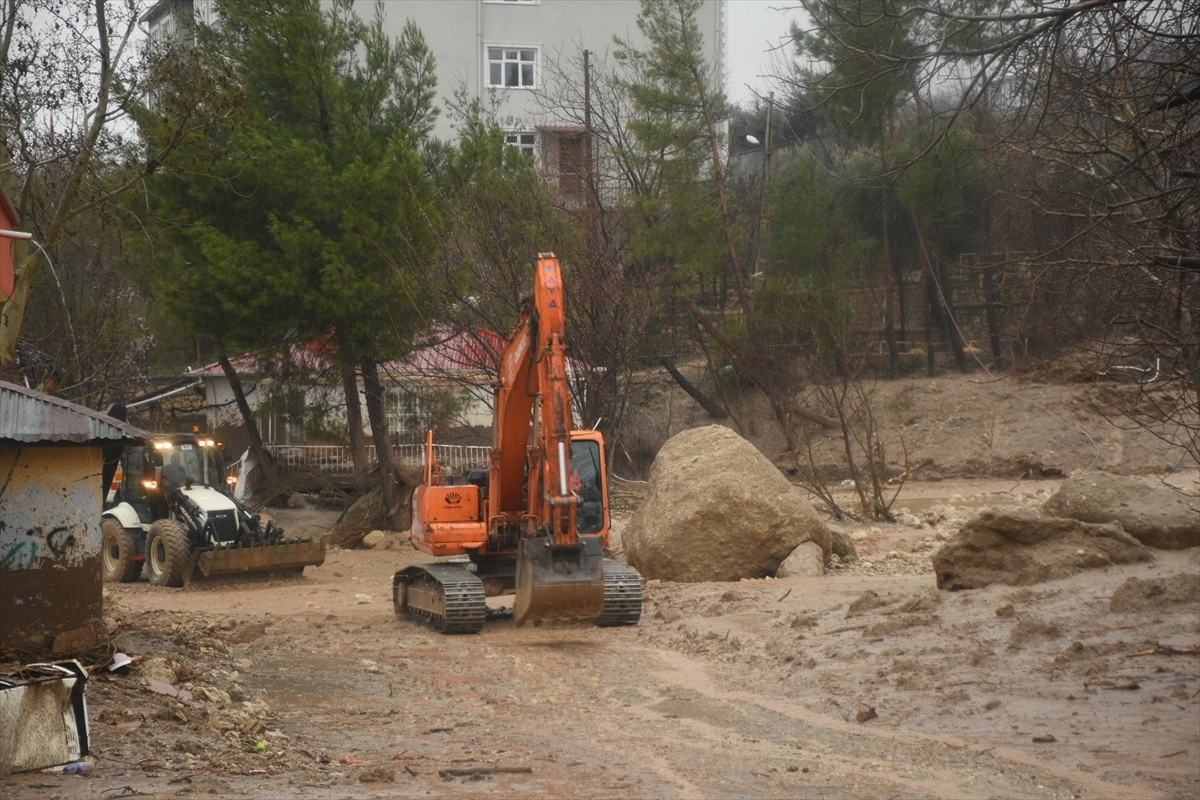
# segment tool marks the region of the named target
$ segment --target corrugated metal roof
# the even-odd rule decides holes
[[[112,418],[100,412],[11,383],[0,381],[0,441],[12,441],[29,443],[44,442],[65,442],[82,443],[123,441],[152,437],[152,433]]]

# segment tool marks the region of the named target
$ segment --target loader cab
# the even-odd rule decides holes
[[[220,446],[214,440],[200,437],[158,438],[151,443],[152,457],[163,490],[191,483],[197,485],[206,485],[222,489],[226,488],[226,470]]]
[[[167,490],[188,484],[207,485],[221,489],[227,488],[226,469],[220,445],[212,439],[189,436],[162,437],[126,448],[105,503],[106,509],[124,501],[133,508],[141,522],[148,525],[154,521],[168,517]]]
[[[155,520],[156,504],[160,502],[157,471],[152,456],[152,448],[144,443],[126,447],[113,482],[113,490],[109,493],[105,506],[109,507],[122,502],[128,503],[134,510],[142,523],[149,524]]]

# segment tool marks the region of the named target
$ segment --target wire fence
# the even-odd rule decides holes
[[[355,474],[351,447],[338,445],[266,445],[281,473],[307,472],[330,476],[350,476]],[[487,469],[489,461],[490,446],[442,445],[434,444],[434,454],[438,464],[447,469],[458,472],[474,469]],[[393,460],[401,466],[415,468],[424,466],[424,444],[401,444],[393,447]],[[377,462],[375,446],[366,447],[368,465],[373,466]]]

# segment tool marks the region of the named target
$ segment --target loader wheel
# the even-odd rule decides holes
[[[105,581],[127,583],[136,581],[141,574],[143,561],[136,559],[136,538],[134,533],[124,528],[115,518],[104,518],[102,525],[102,553],[103,577]]]
[[[155,585],[171,587],[181,587],[191,549],[187,532],[183,525],[176,520],[164,519],[152,524],[148,535],[146,561],[149,580]]]

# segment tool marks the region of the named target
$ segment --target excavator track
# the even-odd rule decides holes
[[[397,618],[415,621],[447,634],[478,633],[483,627],[487,611],[484,586],[481,580],[466,568],[466,562],[445,562],[411,566],[396,573],[393,580],[393,600]]]
[[[604,583],[604,601],[602,611],[595,624],[602,627],[637,624],[640,619],[642,604],[642,585],[640,573],[606,557],[603,561]]]

